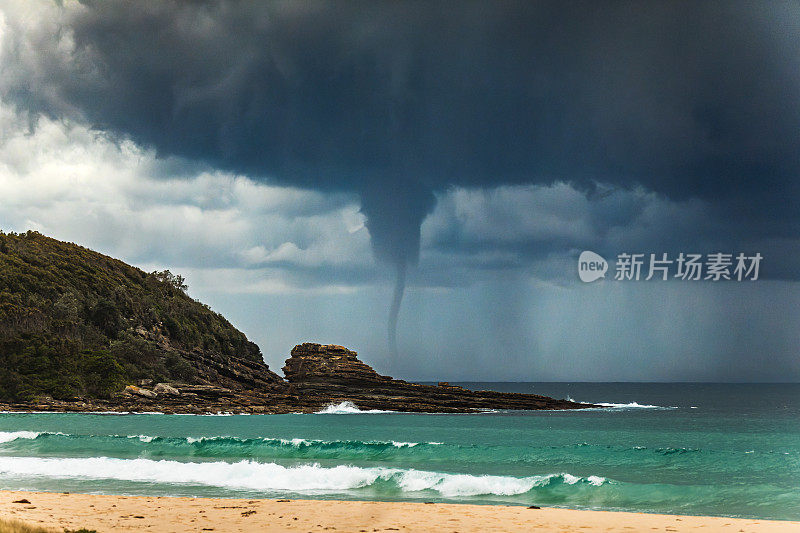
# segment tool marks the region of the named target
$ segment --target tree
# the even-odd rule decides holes
[[[184,282],[186,281],[184,277],[180,275],[176,275],[167,270],[162,271],[155,271],[152,273],[155,277],[161,281],[169,284],[180,291],[185,292],[188,290],[188,285]]]

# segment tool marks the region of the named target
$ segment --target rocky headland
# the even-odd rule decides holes
[[[574,409],[594,406],[535,395],[471,390],[441,382],[438,386],[416,384],[382,375],[357,358],[357,353],[341,346],[306,343],[295,346],[283,368],[285,379],[268,368],[258,347],[221,315],[188,295],[183,278],[168,271],[147,273],[123,262],[72,243],[61,242],[32,231],[22,234],[0,232],[0,411],[160,412],[169,413],[271,413],[316,412],[328,406],[350,402],[361,410],[460,413],[491,409]]]
[[[373,368],[358,359],[356,352],[341,346],[304,343],[294,347],[284,366],[285,380],[270,370],[266,364],[230,358],[226,365],[204,359],[201,354],[183,354],[197,362],[207,383],[153,383],[150,379],[127,385],[122,391],[107,398],[83,398],[57,399],[42,397],[26,402],[0,403],[0,410],[14,411],[123,412],[133,413],[150,412],[204,414],[227,413],[270,414],[311,413],[348,402],[361,410],[376,410],[431,413],[465,413],[489,410],[544,410],[590,408],[599,406],[551,398],[541,395],[472,390],[443,382],[436,385],[417,384],[378,374]]]

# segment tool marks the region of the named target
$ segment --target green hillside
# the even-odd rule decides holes
[[[222,316],[186,294],[182,278],[168,272],[148,273],[117,260],[71,243],[62,242],[31,231],[21,234],[0,232],[0,400],[29,400],[42,394],[58,399],[109,397],[136,380],[201,382],[202,378],[188,353],[224,363],[230,357],[261,363],[261,350]]]

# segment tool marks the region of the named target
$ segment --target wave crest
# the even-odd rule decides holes
[[[187,484],[262,491],[275,491],[310,494],[334,493],[360,489],[380,483],[391,485],[395,490],[407,493],[434,492],[444,497],[493,495],[506,496],[524,494],[538,488],[557,484],[599,486],[610,482],[601,476],[580,477],[565,473],[518,478],[510,476],[457,474],[384,467],[360,467],[345,465],[322,467],[318,463],[290,466],[246,460],[235,462],[183,462],[168,460],[101,458],[60,458],[0,457],[0,475],[11,477],[36,477],[121,480],[135,482]]]
[[[331,404],[314,414],[377,414],[394,413],[394,411],[382,410],[372,409],[374,410],[360,410],[352,401],[344,401],[337,404]]]
[[[596,405],[607,407],[623,409],[676,409],[679,407],[671,406],[662,406],[646,404],[640,404],[634,401],[629,403],[619,403],[597,402],[587,402],[589,403],[593,403]]]
[[[12,432],[0,432],[0,443],[5,443],[14,441],[20,439],[30,439],[28,440],[36,439],[42,432],[26,431],[14,431]]]

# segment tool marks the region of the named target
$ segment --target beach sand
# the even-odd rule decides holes
[[[0,491],[0,518],[20,520],[30,524],[59,530],[86,528],[100,533],[117,531],[185,532],[189,531],[240,532],[383,532],[387,531],[464,533],[497,531],[594,532],[694,531],[701,532],[800,532],[800,522],[796,522],[615,512],[570,510],[547,508],[537,509],[515,506],[299,500],[261,500],[120,496]],[[31,503],[11,503],[23,499]]]

